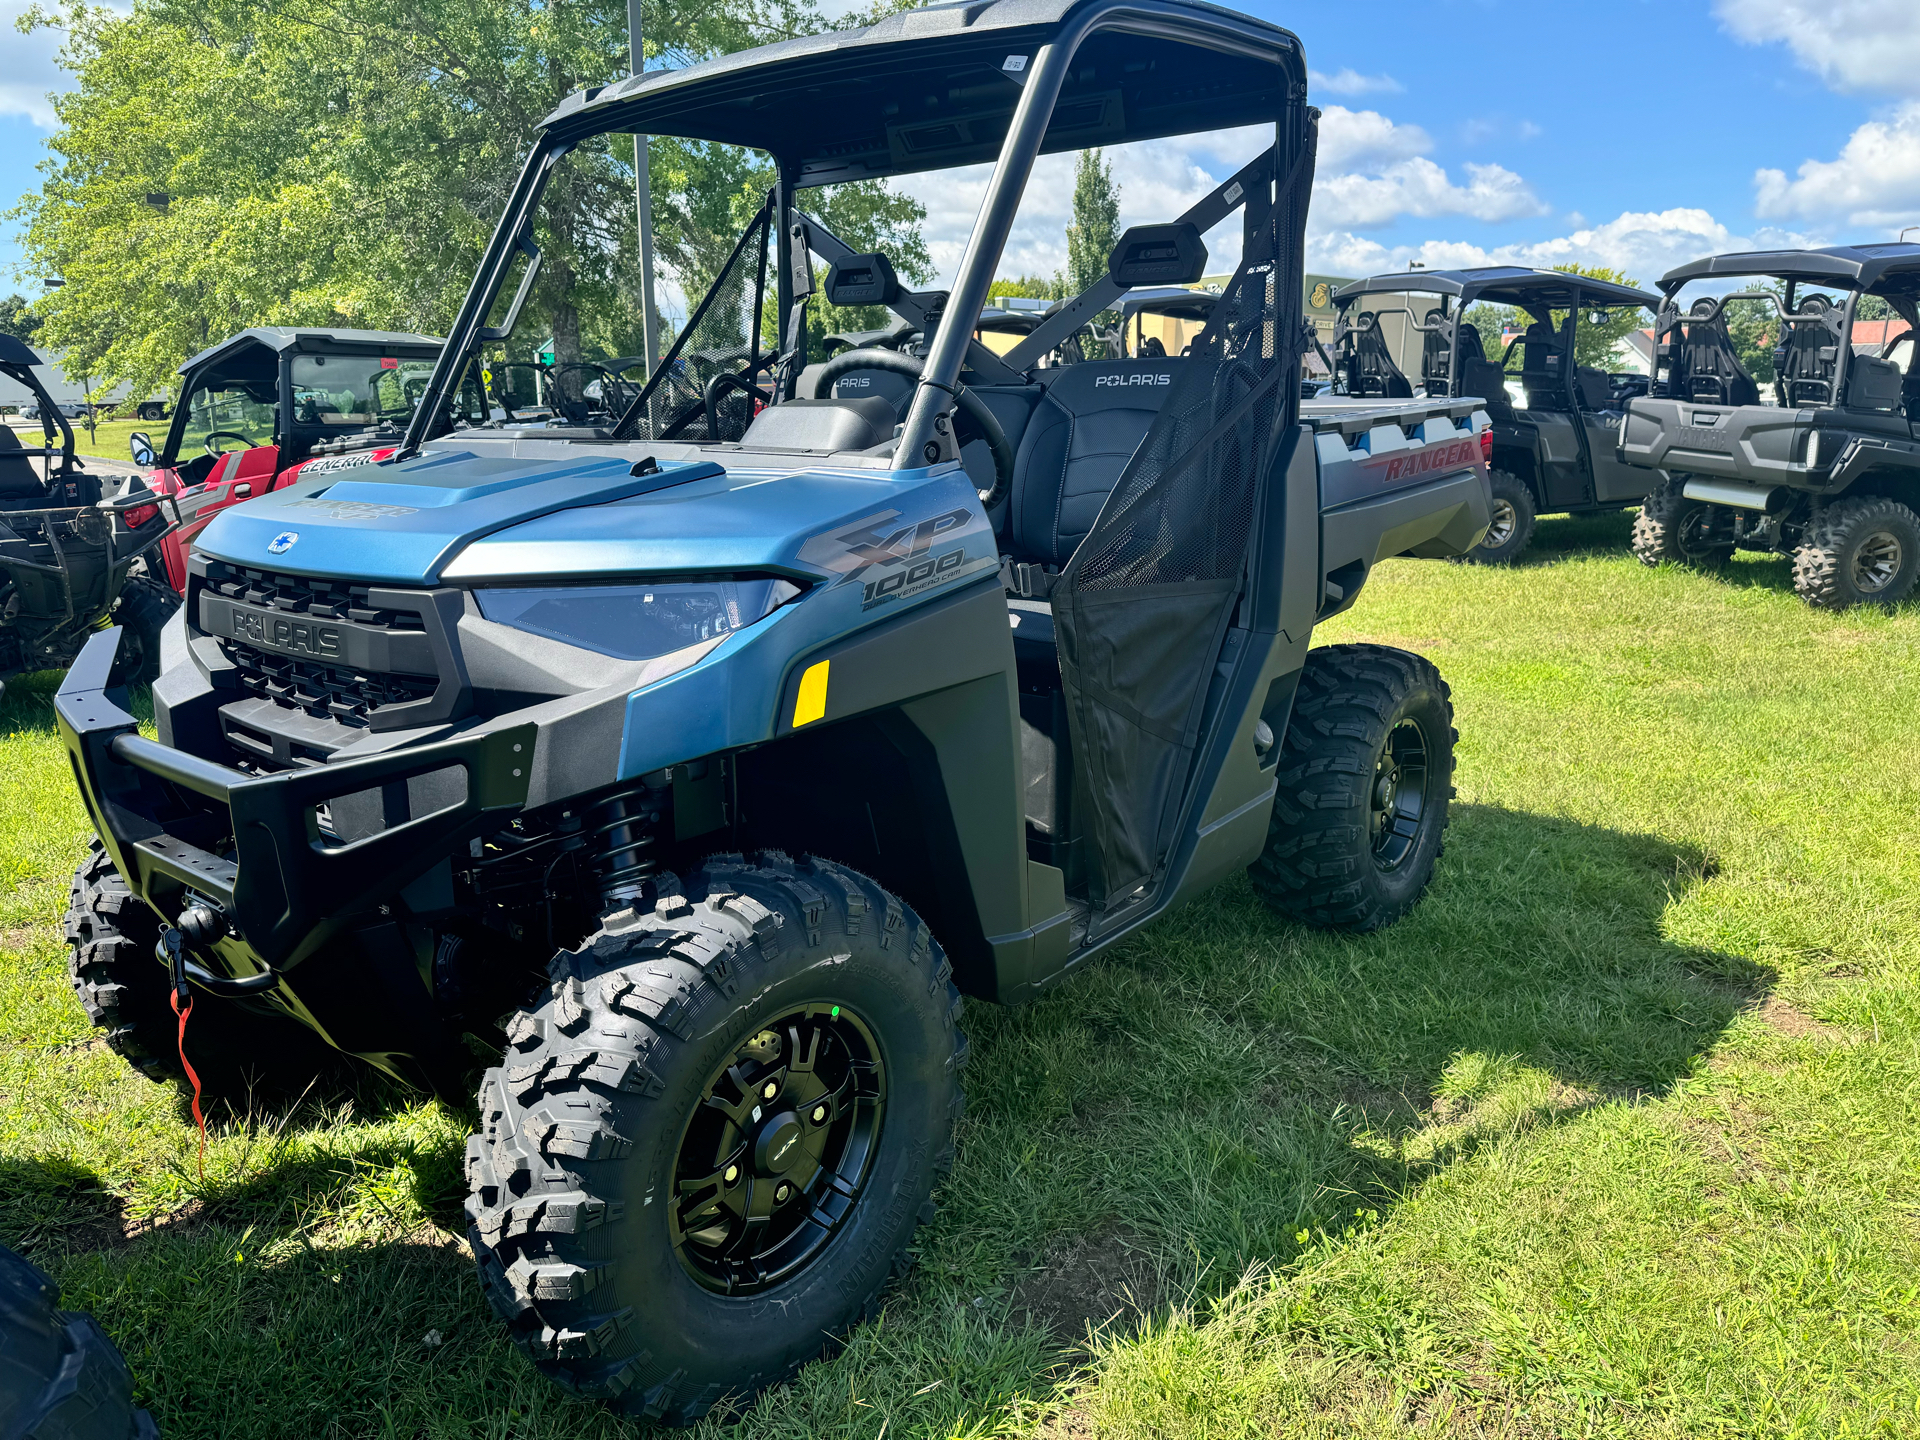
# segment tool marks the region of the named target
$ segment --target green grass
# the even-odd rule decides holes
[[[135,432],[145,432],[158,447],[164,440],[170,421],[145,422],[130,417],[123,419],[99,420],[91,437],[83,420],[69,419],[74,433],[77,455],[103,458],[131,464],[129,438]],[[23,421],[16,416],[7,418],[25,446],[40,446],[43,442],[39,421]]]
[[[1234,879],[1024,1010],[969,1006],[973,1056],[959,1161],[911,1276],[839,1355],[715,1429],[743,1434],[1339,1434],[1916,1435],[1917,613],[1828,615],[1802,606],[1779,559],[1741,558],[1720,576],[1645,570],[1625,556],[1626,518],[1543,522],[1530,563],[1511,570],[1391,563],[1321,640],[1380,639],[1428,653],[1452,684],[1461,734],[1458,808],[1432,893],[1403,924],[1363,939],[1317,935],[1277,921]],[[163,1430],[176,1434],[633,1434],[629,1424],[552,1392],[506,1342],[482,1303],[458,1238],[459,1158],[469,1119],[378,1087],[213,1127],[203,1182],[179,1099],[134,1077],[94,1039],[67,988],[57,924],[85,833],[41,690],[15,685],[0,722],[0,1238],[35,1257],[117,1337]]]

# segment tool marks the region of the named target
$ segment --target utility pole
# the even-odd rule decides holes
[[[659,321],[655,303],[653,237],[649,164],[649,136],[637,133],[634,137],[639,261],[641,266],[643,344],[647,374],[651,376],[659,361]],[[642,74],[644,65],[642,39],[641,0],[628,0],[630,44],[630,73],[635,76]]]

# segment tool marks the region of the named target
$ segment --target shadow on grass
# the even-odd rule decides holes
[[[1118,1232],[1148,1240],[1184,1273],[1173,1289],[1198,1298],[1232,1286],[1252,1265],[1285,1268],[1321,1235],[1375,1224],[1416,1187],[1483,1150],[1607,1105],[1641,1104],[1691,1075],[1737,1015],[1764,997],[1773,973],[1741,959],[1674,944],[1663,935],[1663,914],[1717,868],[1712,857],[1666,840],[1489,806],[1456,806],[1446,854],[1429,895],[1399,925],[1362,937],[1313,932],[1275,918],[1241,880],[1224,884],[1026,1011],[974,1013],[975,1044],[958,1208],[996,1214],[1002,1251],[1044,1271],[1078,1238]],[[992,1253],[986,1235],[970,1241],[957,1231],[949,1240],[984,1265]]]
[[[838,1359],[813,1368],[739,1422],[751,1434],[838,1434],[889,1414],[895,1433],[1000,1427],[1010,1397],[1045,1404],[1071,1385],[1084,1322],[1222,1294],[1255,1265],[1285,1270],[1319,1237],[1376,1227],[1414,1190],[1472,1157],[1607,1106],[1642,1104],[1690,1076],[1733,1020],[1773,983],[1765,967],[1667,940],[1663,916],[1716,869],[1713,856],[1665,840],[1490,806],[1459,806],[1432,891],[1398,926],[1362,937],[1312,932],[1275,917],[1237,877],[1023,1009],[970,1005],[969,1113],[938,1217],[918,1237],[921,1265]],[[322,1114],[299,1118],[230,1184],[209,1184],[197,1213],[131,1238],[102,1177],[38,1161],[0,1163],[0,1239],[36,1254],[119,1338],[162,1425],[203,1434],[618,1432],[627,1423],[554,1393],[507,1344],[453,1242],[462,1190],[458,1141],[409,1124],[331,1140]],[[377,1178],[409,1188],[383,1224]],[[1089,1261],[1122,1246],[1157,1269]]]

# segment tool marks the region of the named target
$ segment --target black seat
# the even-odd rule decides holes
[[[1396,363],[1382,336],[1378,316],[1365,312],[1357,318],[1354,343],[1344,358],[1347,392],[1354,397],[1412,398],[1413,387]]]
[[[1522,338],[1523,355],[1522,380],[1529,410],[1549,410],[1566,408],[1566,396],[1562,379],[1566,348],[1550,323],[1537,321],[1528,326]]]
[[[1020,441],[1012,487],[1007,550],[1019,561],[1057,567],[1064,564],[1090,530],[1106,498],[1149,429],[1183,362],[1173,359],[1088,362],[1041,372],[1046,388]]]
[[[1726,405],[1752,405],[1758,403],[1758,386],[1741,366],[1726,328],[1725,317],[1718,313],[1714,300],[1696,301],[1686,327],[1686,335],[1677,352],[1678,380],[1670,378],[1669,393],[1677,398]]]
[[[1826,325],[1810,323],[1784,325],[1787,334],[1782,345],[1774,353],[1783,404],[1791,407],[1803,404],[1825,406],[1832,405],[1837,348]],[[1825,317],[1832,306],[1823,296],[1808,296],[1796,308],[1796,315],[1817,318]]]
[[[1484,400],[1491,415],[1506,416],[1512,412],[1505,386],[1505,373],[1500,365],[1486,358],[1482,339],[1476,326],[1464,323],[1457,328],[1459,358],[1459,381],[1452,391],[1455,396],[1478,396]]]
[[[0,423],[0,500],[40,500],[46,497],[47,491],[35,468],[33,460],[24,453],[25,448],[12,427]]]

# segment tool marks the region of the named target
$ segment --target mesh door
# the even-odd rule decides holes
[[[708,441],[738,441],[754,415],[756,394],[749,388],[757,379],[760,394],[771,391],[765,371],[771,360],[770,350],[761,343],[761,324],[766,293],[770,207],[764,207],[743,232],[730,257],[635,403],[622,417],[616,433],[622,439]]]
[[[1313,165],[1312,128],[1272,205],[1246,217],[1244,257],[1155,420],[1051,594],[1082,812],[1088,817],[1092,856],[1087,881],[1096,908],[1118,904],[1152,878],[1170,846],[1196,744],[1207,686],[1241,584],[1259,485],[1294,391],[1301,280],[1300,241]]]

